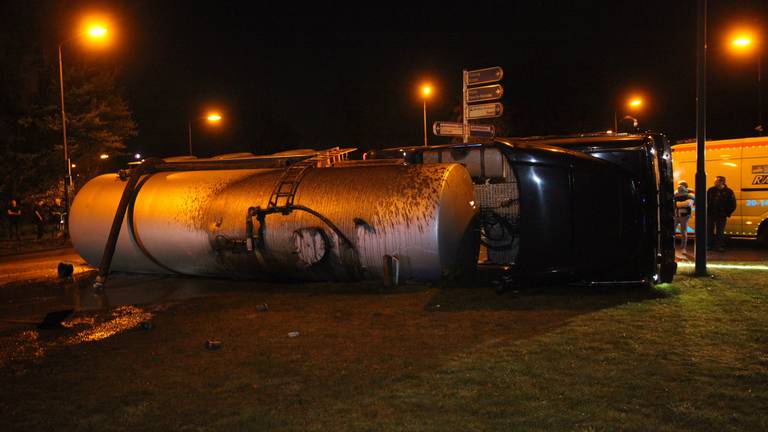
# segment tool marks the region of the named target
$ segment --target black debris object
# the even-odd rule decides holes
[[[221,341],[220,341],[216,339],[210,339],[206,341],[205,346],[209,351],[214,351],[220,349],[221,345]]]
[[[37,326],[38,329],[60,329],[65,327],[60,323],[70,317],[74,314],[74,309],[67,309],[65,310],[56,311],[48,313],[44,318]]]

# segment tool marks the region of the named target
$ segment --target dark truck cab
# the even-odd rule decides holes
[[[400,158],[409,163],[462,163],[468,168],[475,184],[475,205],[479,206],[480,246],[477,265],[505,268],[513,279],[542,279],[589,284],[650,283],[671,281],[675,273],[672,170],[669,146],[665,136],[658,134],[603,134],[588,136],[514,138],[497,138],[492,141],[424,147],[394,148],[366,153],[366,159]]]

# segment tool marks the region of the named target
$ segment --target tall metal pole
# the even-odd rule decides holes
[[[468,82],[468,71],[463,69],[463,80],[462,78],[463,90],[462,94],[463,96],[463,113],[462,117],[463,129],[463,143],[467,143],[470,133],[470,128],[468,118],[468,106],[467,102]]]
[[[758,124],[757,126],[758,136],[762,136],[764,131],[763,119],[762,110],[762,82],[761,75],[762,51],[760,50],[757,55],[758,58],[757,63],[757,81],[758,103]]]
[[[617,112],[615,109],[614,114],[614,133],[618,133],[617,113]]]
[[[188,145],[189,155],[192,156],[192,136],[191,121],[189,121],[188,124]]]
[[[706,0],[698,0],[697,29],[697,97],[696,124],[697,146],[697,157],[695,181],[696,186],[695,197],[696,210],[695,229],[696,234],[695,251],[695,275],[700,276],[707,276],[707,241],[708,243],[706,190],[707,184],[705,166],[706,118],[706,10]]]
[[[427,130],[426,109],[426,97],[424,97],[423,104],[423,116],[424,136],[424,147],[428,146],[427,135]]]
[[[62,61],[62,44],[58,44],[58,61],[59,69],[60,91],[61,116],[62,122],[63,153],[65,166],[64,177],[64,234],[66,238],[68,235],[68,225],[69,209],[70,205],[69,200],[69,191],[71,175],[71,168],[67,144],[66,119],[64,99],[63,72]]]

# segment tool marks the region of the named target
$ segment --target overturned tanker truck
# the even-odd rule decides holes
[[[479,267],[501,270],[505,281],[542,280],[590,284],[670,282],[675,272],[671,159],[665,136],[656,134],[611,134],[594,136],[496,139],[489,142],[389,149],[366,153],[364,161],[348,160],[349,149],[337,148],[321,152],[292,152],[267,156],[241,155],[208,159],[183,158],[149,161],[133,169],[94,178],[81,189],[72,205],[70,229],[74,247],[90,263],[99,265],[98,285],[104,282],[111,269],[132,272],[278,280],[430,280],[473,273]]]
[[[237,155],[207,159],[183,158],[148,160],[132,169],[93,178],[78,193],[71,208],[70,233],[74,247],[87,262],[100,267],[96,285],[102,285],[111,270],[130,272],[277,280],[354,280],[371,279],[432,280],[474,269],[478,246],[477,216],[472,181],[466,168],[458,163],[415,165],[399,161],[351,161],[347,156],[352,149],[336,148],[322,152],[300,151],[267,156]]]
[[[522,138],[502,138],[473,143],[390,149],[368,152],[365,159],[399,159],[407,163],[428,166],[447,163],[460,163],[467,167],[473,180],[475,201],[480,210],[480,247],[478,264],[482,267],[501,268],[506,273],[505,280],[514,283],[528,279],[562,281],[587,284],[654,283],[671,281],[675,273],[672,168],[668,140],[661,134],[611,134]]]

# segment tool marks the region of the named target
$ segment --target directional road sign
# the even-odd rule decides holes
[[[492,125],[470,125],[470,136],[489,137],[495,137],[495,127]]]
[[[476,119],[491,118],[500,117],[503,113],[503,105],[500,103],[486,103],[488,104],[468,105],[468,119]]]
[[[503,93],[503,89],[501,85],[495,84],[497,85],[492,85],[473,88],[468,88],[467,91],[467,99],[466,97],[468,103],[492,100],[498,99],[502,97]]]
[[[439,121],[433,123],[433,131],[436,136],[463,136],[464,125],[462,123],[446,122]],[[495,136],[495,127],[492,125],[470,125],[470,136],[491,137]]]
[[[503,71],[501,67],[492,67],[488,68],[470,71],[469,70],[466,76],[467,78],[467,85],[473,85],[482,84],[500,81],[503,76]]]
[[[435,135],[440,136],[463,136],[463,125],[464,124],[460,123],[438,121],[433,123],[433,131]]]

